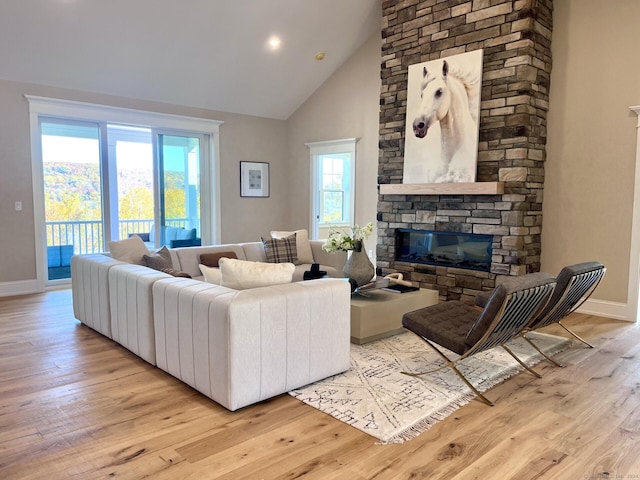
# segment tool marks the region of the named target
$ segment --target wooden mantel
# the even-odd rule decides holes
[[[462,182],[460,183],[436,183],[424,184],[420,183],[412,184],[379,184],[379,190],[380,194],[387,195],[458,195],[464,194],[473,195],[492,195],[504,193],[504,182]]]

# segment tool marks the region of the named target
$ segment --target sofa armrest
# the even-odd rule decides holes
[[[341,251],[333,253],[326,252],[321,248],[325,241],[321,240],[310,240],[311,247],[315,263],[335,268],[338,272],[342,272],[344,266],[347,260],[347,252]]]

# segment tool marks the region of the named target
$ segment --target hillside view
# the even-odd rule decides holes
[[[84,163],[44,162],[45,208],[47,221],[94,220],[101,220],[101,190],[99,165]],[[153,197],[152,172],[148,170],[123,169],[118,172],[118,209],[120,220],[138,219],[153,219]],[[165,176],[165,201],[167,218],[182,218],[186,217],[184,179],[180,172],[167,172]]]

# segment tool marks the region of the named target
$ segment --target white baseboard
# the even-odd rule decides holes
[[[0,297],[20,295],[35,293],[39,292],[37,280],[33,278],[33,280],[18,281],[12,282],[6,282],[0,283]]]
[[[588,299],[576,312],[581,313],[632,322],[636,322],[636,318],[632,318],[633,313],[631,313],[634,309],[630,309],[628,304],[624,303],[612,302],[600,300]]]

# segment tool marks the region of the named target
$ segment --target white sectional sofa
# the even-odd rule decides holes
[[[350,309],[350,284],[343,279],[333,278],[295,282],[311,265],[297,265],[293,283],[238,290],[203,282],[198,266],[200,254],[233,251],[240,260],[261,261],[265,259],[262,242],[170,249],[173,268],[193,275],[193,279],[176,277],[142,266],[122,262],[101,254],[72,257],[72,281],[74,314],[81,322],[119,343],[148,362],[176,377],[230,410],[235,410],[349,369]],[[340,277],[346,255],[327,253],[321,250],[322,241],[311,241],[314,259],[329,275]]]

